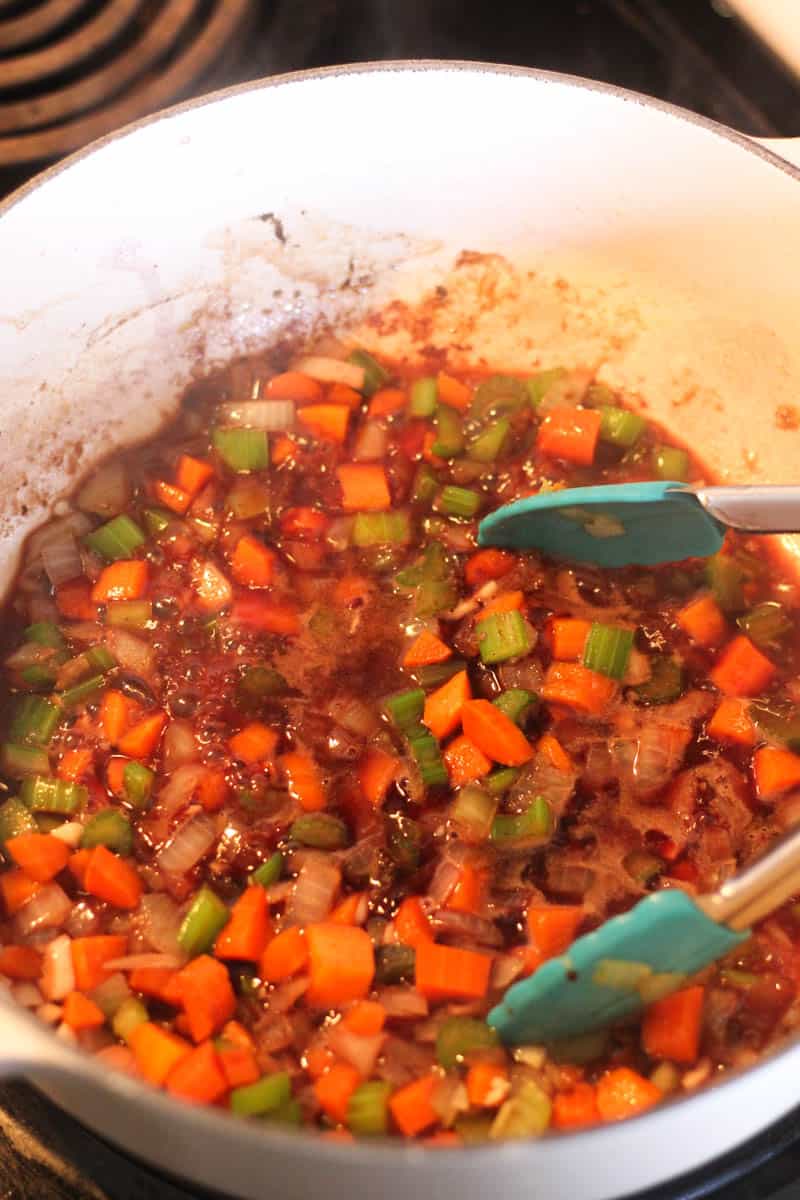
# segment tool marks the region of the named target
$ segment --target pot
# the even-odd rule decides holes
[[[421,343],[455,347],[457,358],[505,369],[585,363],[699,451],[713,476],[735,482],[795,482],[800,446],[800,412],[794,407],[800,375],[800,172],[773,152],[800,160],[799,144],[765,147],[697,117],[643,97],[561,76],[478,64],[400,63],[336,69],[277,78],[179,107],[100,142],[41,176],[0,207],[0,351],[4,380],[0,403],[0,577],[8,583],[24,536],[105,452],[157,429],[192,375],[233,354],[345,321],[378,353],[415,353]],[[440,1153],[402,1146],[339,1145],[191,1109],[122,1076],[110,1075],[3,1000],[1,1072],[24,1075],[91,1128],[157,1167],[238,1197],[379,1194],[390,1200],[416,1194],[482,1200],[485,1194],[603,1200],[663,1182],[708,1161],[764,1128],[796,1104],[800,1046],[794,1043],[743,1074],[618,1126],[487,1149]]]

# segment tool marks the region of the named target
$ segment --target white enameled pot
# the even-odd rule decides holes
[[[9,582],[22,538],[101,454],[156,429],[193,373],[240,351],[333,322],[381,353],[415,354],[422,344],[451,348],[454,363],[525,369],[562,363],[588,366],[687,441],[722,481],[796,482],[800,452],[800,220],[798,144],[756,145],[741,135],[643,97],[565,77],[481,64],[402,63],[337,69],[272,79],[187,105],[123,131],[57,166],[0,207],[0,581]],[[242,1198],[380,1195],[386,1200],[444,1196],[608,1200],[666,1180],[714,1158],[767,1126],[799,1102],[800,1046],[793,1045],[742,1075],[622,1125],[495,1148],[453,1152],[319,1142],[176,1104],[127,1078],[109,1075],[3,1000],[0,1021],[1,1071],[26,1075],[86,1124],[157,1167]]]

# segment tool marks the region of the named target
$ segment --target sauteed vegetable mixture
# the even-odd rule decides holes
[[[388,1134],[443,1147],[571,1129],[625,1118],[755,1058],[798,1023],[800,905],[787,905],[730,958],[663,997],[654,978],[642,1020],[564,1043],[504,1049],[484,1017],[509,985],[650,890],[710,891],[800,817],[800,694],[795,588],[753,542],[732,536],[713,560],[610,572],[475,546],[476,522],[494,506],[530,492],[592,482],[697,477],[697,464],[586,372],[551,369],[530,377],[421,375],[355,351],[346,358],[309,357],[278,373],[251,359],[193,387],[167,433],[108,462],[32,540],[5,618],[0,970],[16,1000],[102,1061],[190,1101],[273,1122],[303,1124],[338,1138]]]

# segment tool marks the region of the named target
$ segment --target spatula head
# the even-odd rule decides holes
[[[631,564],[650,565],[712,555],[721,547],[725,527],[708,513],[684,483],[664,481],[568,489],[526,497],[492,512],[479,523],[478,544],[521,549],[537,549],[551,556],[608,567],[619,567]]]
[[[680,986],[680,977],[690,975],[735,947],[749,936],[749,931],[738,933],[708,918],[687,894],[677,889],[651,894],[626,913],[608,921],[597,930],[576,940],[565,955],[545,962],[533,975],[511,987],[500,1004],[491,1011],[488,1018],[506,1044],[538,1044],[581,1034],[610,1025],[642,1008],[647,999],[647,979],[654,983],[652,974],[677,976],[673,986]],[[620,963],[642,964],[641,978],[637,981],[633,970],[623,986],[612,986],[610,978],[627,974],[616,966]]]

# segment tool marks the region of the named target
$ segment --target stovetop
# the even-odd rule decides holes
[[[752,135],[800,136],[800,85],[724,11],[724,0],[568,0],[396,0],[253,0],[248,36],[225,48],[224,60],[180,93],[181,98],[226,84],[293,69],[375,59],[417,57],[482,59],[563,71],[625,86],[694,110]],[[209,1200],[208,1194],[162,1178],[91,1134],[25,1084],[0,1085],[0,1200]],[[800,1111],[735,1153],[674,1185],[648,1194],[647,1200],[693,1200],[712,1195],[718,1200],[793,1200],[800,1195]],[[42,163],[0,167],[0,198],[31,176]],[[0,20],[41,6],[29,0],[0,4]],[[150,0],[142,8],[151,16],[171,0]],[[0,41],[0,123],[3,117],[3,53]],[[111,0],[93,0],[90,7],[95,17]]]

